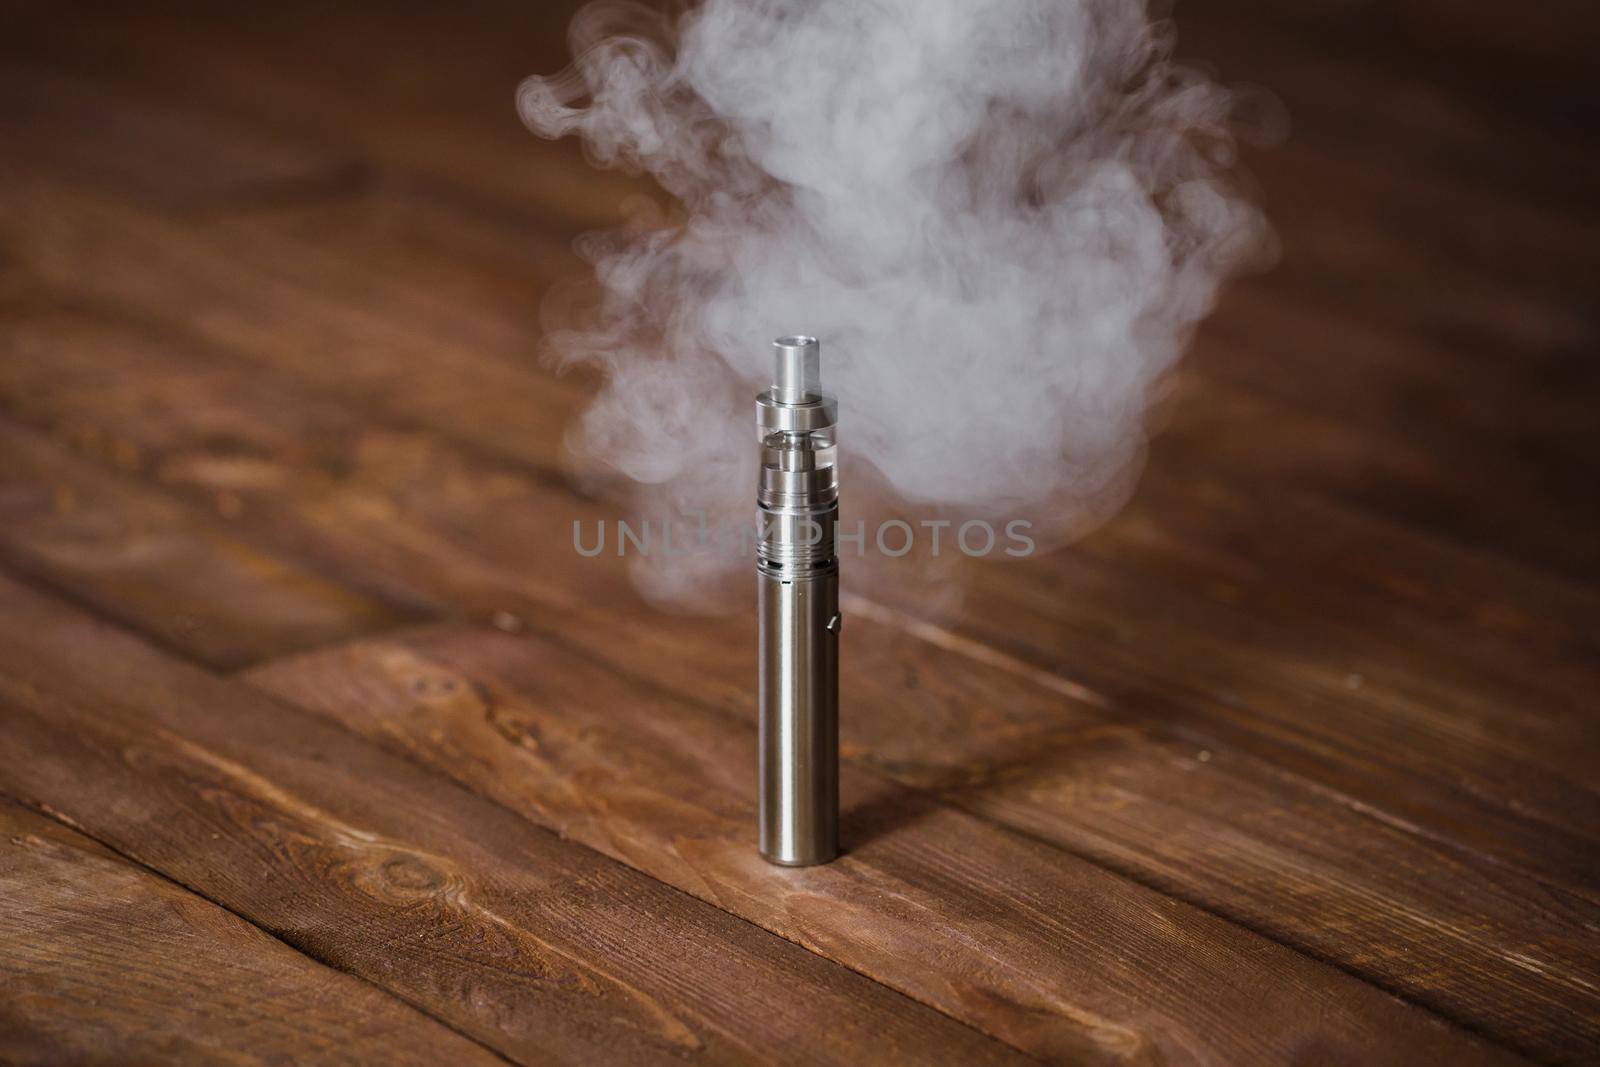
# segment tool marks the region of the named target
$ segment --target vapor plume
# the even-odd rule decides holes
[[[751,507],[754,453],[751,400],[769,375],[770,338],[795,331],[822,337],[826,388],[839,396],[846,485],[930,513],[1032,521],[1043,544],[1083,531],[1123,502],[1144,451],[1147,408],[1224,278],[1258,251],[1264,231],[1258,213],[1229,186],[1231,93],[1171,59],[1168,33],[1139,0],[707,0],[675,23],[638,5],[601,1],[582,10],[572,26],[573,67],[523,83],[518,104],[527,126],[544,137],[581,135],[593,163],[651,174],[681,207],[657,223],[585,241],[603,296],[590,320],[553,338],[562,360],[598,365],[606,384],[575,430],[574,447],[629,478],[642,515],[690,509],[743,518]],[[645,561],[645,588],[667,599],[744,560],[715,552],[693,560]]]

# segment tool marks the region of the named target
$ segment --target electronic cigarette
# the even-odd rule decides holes
[[[770,862],[791,867],[826,863],[838,853],[838,645],[842,621],[838,609],[838,563],[835,544],[837,509],[836,442],[837,401],[820,393],[819,343],[812,337],[792,336],[776,339],[772,388],[756,398],[761,460],[758,484],[757,563],[759,598],[759,647],[760,853]]]

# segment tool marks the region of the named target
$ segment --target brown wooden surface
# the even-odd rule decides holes
[[[967,567],[959,605],[880,585],[846,592],[845,857],[825,870],[779,871],[753,857],[751,640],[746,619],[683,620],[644,607],[617,559],[576,560],[569,524],[615,515],[566,476],[561,438],[594,383],[537,362],[541,297],[582,268],[569,243],[649,189],[521,132],[509,103],[518,77],[561,65],[568,5],[106,10],[11,4],[0,59],[0,583],[0,870],[7,896],[0,1058],[28,1062],[411,1060],[1281,1063],[1596,1062],[1600,1039],[1600,619],[1595,310],[1600,152],[1576,47],[1586,8],[1492,33],[1478,4],[1276,6],[1238,0],[1177,14],[1184,51],[1282,98],[1294,134],[1246,157],[1284,246],[1278,269],[1236,285],[1198,338],[1136,499],[1083,544],[1020,565]]]
[[[367,980],[511,1059],[652,1062],[689,1055],[711,1062],[743,1061],[782,1047],[795,1060],[852,1064],[858,1057],[962,1063],[1019,1059],[1003,1046],[877,984],[524,820],[317,717],[180,662],[69,607],[7,582],[0,589],[0,697],[7,709],[0,788],[62,818],[144,866],[208,896],[313,958]],[[80,657],[94,661],[95,670],[73,675]],[[813,1028],[813,1011],[828,1019],[827,1028]]]
[[[348,974],[320,965],[242,918],[122,857],[55,819],[0,802],[0,879],[8,906],[0,914],[6,950],[0,964],[7,993],[0,1000],[0,1059],[15,1064],[188,1062],[348,1064],[352,1046],[385,1063],[491,1065],[502,1061],[471,1041]]]

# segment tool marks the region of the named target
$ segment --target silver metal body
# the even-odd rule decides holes
[[[756,401],[762,460],[758,488],[757,566],[759,601],[760,852],[768,861],[789,867],[826,863],[838,854],[838,646],[842,622],[838,609],[838,568],[834,536],[837,512],[834,434],[837,405],[820,391],[817,341],[806,337],[785,337],[776,341],[773,387]]]

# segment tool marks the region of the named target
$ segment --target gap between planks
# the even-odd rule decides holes
[[[418,619],[398,619],[393,626],[381,627],[278,655],[268,654],[221,671],[159,633],[128,622],[52,578],[45,567],[8,557],[0,557],[1,569],[105,622],[134,633],[173,656],[223,675],[242,675],[257,667],[373,639],[429,631],[457,622],[481,621],[449,604],[433,604]],[[1006,672],[1047,691],[1104,711],[1110,708],[1110,700],[1092,688],[1025,661],[1003,649],[855,593],[843,593],[841,599],[847,610],[899,631],[927,645]],[[1435,832],[1268,760],[1259,761],[1270,773],[1367,818],[1554,887],[1561,887],[1543,876]],[[505,457],[436,427],[409,427],[435,437],[473,458],[495,466],[509,466],[571,496],[575,492],[558,471],[535,466],[532,460],[509,463]],[[342,585],[348,584],[345,576],[333,573],[319,560],[283,555],[278,544],[252,536],[247,528],[229,527],[224,533],[247,542],[263,552]],[[187,498],[143,477],[93,464],[97,468],[145,492],[158,494],[201,523],[208,520]],[[1192,726],[1170,723],[1163,726],[1171,735],[1216,751],[1254,759],[1248,752]],[[721,709],[632,674],[634,681],[728,717]],[[1170,896],[1126,870],[1112,868],[1056,843],[1050,845]],[[27,435],[47,439],[38,431],[1,412],[0,421]],[[382,412],[363,409],[365,423],[391,425]],[[885,782],[894,780],[864,762],[851,761]],[[993,825],[1002,825],[992,815],[968,812]],[[570,646],[546,630],[540,634],[570,650]],[[242,357],[270,374],[276,369]],[[1209,912],[1202,904],[1179,897]]]
[[[48,804],[30,800],[0,788],[0,800],[8,801],[25,810],[30,811],[90,840],[124,862],[165,884],[175,887],[244,922],[287,950],[327,970],[354,978],[383,996],[407,1007],[507,1064],[518,1063],[460,1028],[445,1018],[356,972],[338,967],[308,951],[290,943],[246,913],[236,910],[197,887],[176,879],[119,848]]]
[[[997,832],[1015,835],[1042,849],[1061,853],[1258,937],[1300,957],[1339,972],[1449,1026],[1456,1027],[1513,1056],[1527,1058],[1529,1054],[1479,1026],[1473,1019],[1447,1014],[1333,958],[1288,942],[1255,924],[1227,914],[1202,899],[1158,885],[1135,870],[1124,868],[1019,826],[1009,824],[980,809],[967,806],[944,789],[909,784],[896,779],[866,762],[842,756],[841,761],[903,793],[960,811]],[[646,676],[627,671],[561,639],[558,632],[523,618],[517,631],[508,631],[482,620],[470,620],[471,625],[485,627],[515,639],[530,636],[659,697],[689,705],[721,721],[745,728],[750,725],[711,702],[702,701]],[[978,654],[981,662],[1003,666],[1006,653],[955,635],[947,646],[916,631],[926,628],[945,633],[932,625],[906,617],[907,622],[918,624],[902,632],[964,655]],[[450,774],[415,754],[408,746],[398,745],[391,748],[395,754],[430,773],[443,774],[474,794],[535,825],[545,828],[531,816],[484,794],[472,783]],[[695,898],[878,984],[884,984],[870,974],[791,938],[780,930],[766,927],[724,906],[714,895]],[[437,620],[391,630],[385,637],[402,641],[407,637],[449,633],[459,627],[459,621]],[[847,608],[890,626],[899,613],[855,595],[840,598]],[[252,672],[316,656],[320,652],[292,653],[235,673],[242,681],[255,687]],[[1050,674],[1054,692],[1067,687],[1074,699],[1088,698],[1098,706],[1105,706],[1104,697]],[[358,636],[318,650],[324,652],[376,643],[380,638]],[[669,887],[678,888],[621,854],[613,857],[608,856]],[[1029,676],[1039,670],[1019,662],[1019,674]],[[935,1010],[942,1010],[908,993],[888,987]],[[1298,782],[1298,777],[1285,770],[1282,777]],[[985,1030],[984,1036],[1004,1041]],[[1360,805],[1351,805],[1360,814]]]
[[[1009,673],[1057,693],[1101,709],[1109,709],[1112,703],[1096,690],[1028,662],[1004,650],[857,594],[841,593],[841,602],[851,613],[864,616],[938,648]],[[1321,797],[1356,814],[1459,853],[1534,880],[1550,888],[1570,890],[1551,879],[1377,807],[1270,760],[1262,759],[1182,722],[1168,722],[1162,729],[1203,747],[1249,759],[1275,777]],[[392,628],[391,634],[429,629],[424,626]],[[1136,874],[1116,868],[1117,873],[1144,884]],[[993,817],[973,811],[974,816],[993,822]],[[1008,827],[1026,835],[1030,833],[1022,828]],[[1321,960],[1338,966],[1333,960]]]
[[[1022,668],[1024,673],[1036,681],[1043,681],[1038,675],[1045,673],[1001,652],[981,643],[968,638],[961,638],[946,631],[936,631],[940,634],[944,634],[966,643],[962,651],[966,654],[992,665],[997,665],[1004,669],[1015,672],[1018,667]],[[1370,814],[1359,802],[1336,791],[1324,787],[1318,791],[1334,797],[1358,811]],[[1063,693],[1067,695],[1078,695],[1081,699],[1081,694],[1073,694],[1057,685],[1053,684],[1049,687],[1054,691]],[[1409,832],[1416,832],[1416,828],[1404,823],[1398,823],[1402,828]],[[1173,732],[1181,734],[1192,734],[1193,731],[1175,727]],[[1062,678],[1057,680],[1070,687],[1075,684]],[[1220,750],[1227,751],[1229,746],[1222,745],[1214,745]],[[990,656],[999,656],[1002,662],[996,663]],[[1451,841],[1444,842],[1455,848],[1462,848]],[[504,458],[497,455],[495,457],[497,463],[504,462]],[[439,436],[454,439],[453,435],[441,434]],[[1296,781],[1303,782],[1298,776],[1292,776]],[[462,442],[463,447],[471,447],[470,444]],[[928,635],[914,635],[919,636],[926,640]],[[1003,662],[1007,660],[1012,661],[1009,663]],[[939,644],[937,638],[934,643]],[[337,641],[332,644],[343,643]],[[1051,675],[1052,679],[1058,676]],[[1062,846],[1051,846],[1059,848]],[[1469,849],[1465,851],[1473,851]]]
[[[939,649],[956,651],[972,660],[1007,671],[1054,693],[1101,708],[1107,707],[1105,698],[1090,688],[1022,660],[994,646],[849,593],[857,609]],[[528,458],[513,458],[437,425],[422,425],[410,419],[398,419],[379,406],[339,393],[340,404],[358,411],[363,424],[415,431],[445,442],[466,456],[494,467],[517,471],[544,486],[578,499],[588,499],[577,493],[557,469]],[[1543,884],[1556,884],[1540,871],[1530,871],[1434,832],[1338,790],[1267,761],[1278,776],[1303,785],[1355,811],[1403,831],[1532,876]],[[228,532],[267,552],[343,584],[343,576],[330,573],[320,562],[297,555],[281,556],[278,546],[243,529],[232,526]],[[1244,752],[1219,736],[1190,725],[1167,724],[1173,734],[1223,752]],[[228,353],[272,379],[283,374],[280,368],[238,348]],[[193,502],[150,480],[120,472],[132,482],[170,498],[187,509]],[[433,605],[427,615],[441,619],[461,616],[447,606]],[[5,414],[0,419],[30,433],[38,433]],[[1474,554],[1497,559],[1488,550],[1474,549]],[[163,324],[159,334],[171,335],[171,327]],[[146,319],[133,315],[134,322],[146,326]],[[74,603],[83,605],[82,599],[68,593]],[[410,628],[411,623],[401,622],[398,629]],[[128,310],[117,304],[118,313]]]
[[[220,672],[183,652],[150,639],[150,634],[58,587],[44,577],[15,567],[10,559],[0,558],[0,572],[51,598],[66,603],[104,624],[148,643],[165,655],[217,676],[232,678],[261,692],[248,676],[251,670],[360,643],[446,630],[463,623],[478,622],[464,615],[446,616],[397,626],[328,643],[319,647],[267,658],[253,664]],[[0,799],[7,799],[90,839],[127,862],[243,920],[286,947],[328,969],[352,976],[483,1048],[506,1063],[521,1064],[388,987],[381,986],[357,972],[338,967],[331,962],[286,941],[245,913],[234,909],[199,888],[176,879],[132,856],[47,804],[35,802],[0,790]],[[722,905],[716,900],[699,897],[644,870],[624,858],[610,856],[581,841],[561,835],[567,845],[596,855],[603,861],[620,863],[678,896],[704,904],[765,935],[776,937],[813,957],[863,978],[892,996],[903,998],[939,1014],[943,1018],[1034,1062],[1046,1062],[1024,1048],[949,1013],[937,1005],[884,982],[868,972],[820,952]],[[444,779],[464,789],[483,802],[489,804],[542,831],[551,829],[459,780],[403,748],[388,748],[389,752],[424,773]],[[333,717],[308,711],[361,743],[374,744]],[[1474,1035],[1488,1044],[1514,1055],[1522,1055],[1502,1042],[1474,1031]],[[1450,1024],[1454,1022],[1423,1006],[1413,1005],[1416,1009]],[[1069,850],[1042,840],[1040,846],[1072,854]],[[985,824],[996,825],[991,819],[979,817]],[[1217,916],[1221,922],[1232,922],[1225,917]],[[1278,943],[1275,939],[1261,935],[1267,940]],[[1099,869],[1102,865],[1086,860]]]
[[[1044,850],[1058,852],[1265,940],[1292,954],[1334,970],[1362,984],[1378,990],[1422,1014],[1469,1033],[1486,1044],[1517,1057],[1527,1054],[1479,1027],[1472,1019],[1450,1016],[1336,960],[1287,942],[1256,925],[1226,914],[1202,900],[1156,885],[1133,870],[1125,869],[1020,827],[1001,822],[991,814],[964,805],[944,791],[901,782],[863,761],[843,757],[848,764],[895,789],[958,810],[999,832],[1013,834]],[[932,1011],[961,1026],[1033,1060],[1044,1063],[1026,1049],[943,1010],[940,1006],[886,983],[864,970],[813,948],[726,907],[713,897],[699,897],[640,867],[629,858],[601,853],[585,842],[563,836],[565,843],[621,864],[678,895],[707,904],[739,922],[774,937]],[[249,675],[255,670],[352,646],[449,630],[462,624],[485,625],[483,620],[460,615],[416,622],[328,643],[316,648],[269,658],[231,671],[217,671],[171,647],[159,646],[162,653],[222,677],[230,677],[258,689]],[[123,859],[235,915],[291,949],[332,970],[350,974],[481,1046],[479,1041],[415,1003],[353,971],[347,971],[290,944],[243,912],[235,911],[198,888],[176,880],[119,849],[52,808],[13,796],[11,800],[91,839]],[[687,703],[724,722],[747,726],[713,703],[702,702],[647,677],[625,671],[561,640],[558,634],[524,618],[520,621],[530,634],[592,665],[664,698]],[[145,641],[151,640],[144,631],[81,601],[69,591],[62,591],[39,575],[18,571],[9,560],[0,559],[0,571],[51,597],[73,605],[103,623]],[[384,746],[389,752],[420,771],[453,782],[480,799],[539,829],[551,829],[421,758],[404,746]],[[1005,668],[1008,654],[955,634],[947,646],[919,631],[948,632],[906,616],[904,621],[918,623],[903,630],[920,640]],[[890,625],[902,614],[853,595],[846,599],[851,609]],[[1104,697],[1050,674],[1052,690],[1104,706]],[[312,713],[363,743],[373,743],[334,717]],[[1037,668],[1018,664],[1025,677],[1039,672]],[[507,1063],[517,1063],[489,1046],[483,1046]]]
[[[1468,1018],[1461,1018],[1415,1000],[1368,975],[1364,975],[1318,953],[1290,943],[1243,920],[1226,914],[1190,895],[1160,887],[1135,872],[1091,856],[967,806],[942,791],[905,784],[862,761],[848,761],[878,780],[964,812],[989,826],[1024,837],[1035,844],[1062,853],[1214,917],[1223,922],[1256,935],[1306,959],[1328,966],[1382,991],[1431,1016],[1469,1030],[1495,1046],[1512,1051],[1512,1047],[1478,1029]],[[845,598],[848,609],[895,628],[922,642],[944,651],[953,651],[977,662],[1007,671],[1062,697],[1078,700],[1102,709],[1108,706],[1106,698],[1089,688],[1019,660],[1004,651],[853,594]],[[410,632],[429,632],[471,618],[459,612],[412,624],[404,624],[289,654],[256,661],[253,668],[352,644]],[[725,710],[647,678],[626,673],[561,640],[558,636],[524,620],[534,632],[562,648],[653,691],[692,704],[727,721],[736,721]],[[1335,790],[1309,783],[1298,775],[1261,760],[1277,776],[1301,785],[1310,785],[1315,792],[1367,817],[1381,818],[1363,804]],[[425,432],[448,442],[475,457],[502,466],[502,460],[479,445],[458,440],[451,434],[429,427]],[[187,513],[195,512],[192,500],[127,472],[117,471],[116,476],[132,481],[147,491],[170,497]],[[83,602],[68,592],[65,598],[115,627],[149,640],[145,631]],[[1188,737],[1219,752],[1234,752],[1257,763],[1253,757],[1195,731],[1168,726],[1169,733]],[[1400,820],[1379,819],[1399,829],[1442,844],[1458,852],[1476,856],[1476,852],[1448,839],[1418,833],[1416,828]],[[62,599],[61,590],[36,575],[25,575],[33,585],[45,585],[52,595]],[[727,913],[802,948],[810,949],[731,911]],[[878,985],[882,982],[836,959],[824,956],[829,962],[859,974]],[[569,494],[573,489],[547,470],[542,481],[559,484]],[[438,774],[439,770],[404,753],[406,760],[431,773]],[[887,988],[933,1008],[923,1001],[892,987]],[[256,539],[230,527],[230,532],[251,541]],[[21,431],[33,435],[38,432],[25,426]],[[658,881],[654,876],[635,867],[638,872]],[[264,546],[276,552],[278,546],[269,543]],[[705,901],[727,912],[713,900]],[[1529,874],[1519,868],[1510,867],[1523,875]],[[194,662],[189,656],[182,656],[187,662]],[[951,1018],[973,1029],[970,1024]],[[375,420],[376,413],[366,413]],[[468,786],[476,795],[484,796]]]

